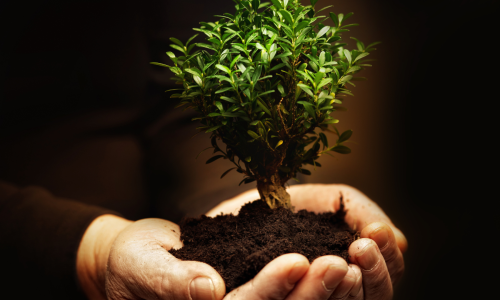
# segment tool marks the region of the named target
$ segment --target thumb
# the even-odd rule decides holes
[[[190,261],[182,261],[176,258],[167,251],[174,245],[179,246],[180,242],[177,236],[173,234],[174,230],[179,233],[178,226],[170,222],[156,219],[139,221],[125,229],[115,241],[109,256],[106,275],[106,292],[108,299],[168,299],[191,300],[219,300],[223,298],[225,293],[225,284],[220,275],[210,266],[202,262]]]
[[[171,261],[169,270],[164,274],[165,276],[162,280],[161,291],[161,295],[160,299],[175,299],[198,300],[215,300],[222,299],[225,294],[225,285],[223,280],[219,274],[210,266],[204,263],[193,261],[182,261],[175,258]]]

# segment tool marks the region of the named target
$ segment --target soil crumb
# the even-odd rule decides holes
[[[304,255],[311,262],[318,257],[326,255],[337,255],[348,261],[348,246],[359,237],[359,233],[351,230],[344,220],[345,212],[343,202],[338,212],[317,214],[303,210],[293,213],[285,208],[271,209],[262,199],[248,203],[242,207],[238,215],[220,215],[214,218],[203,216],[199,218],[186,218],[181,223],[181,239],[185,245],[182,249],[169,251],[176,257],[183,260],[191,260],[205,262],[217,270],[226,283],[226,294],[250,280],[268,263],[279,256],[288,253],[298,253]]]

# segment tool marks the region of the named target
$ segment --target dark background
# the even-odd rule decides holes
[[[190,115],[172,112],[174,102],[163,93],[171,84],[167,70],[148,65],[150,61],[168,62],[164,51],[170,51],[168,38],[173,36],[186,41],[199,21],[214,21],[213,15],[233,11],[231,0],[201,1],[135,0],[117,1],[2,1],[0,5],[0,178],[20,185],[35,184],[44,186],[58,195],[115,209],[131,219],[155,216],[177,220],[188,212],[199,195],[209,194],[196,213],[201,213],[222,199],[232,196],[250,187],[226,189],[241,179],[231,179],[206,193],[199,186],[213,186],[215,181],[205,179],[224,172],[225,166],[204,169],[204,161],[187,160],[206,147],[206,137],[190,140],[195,126],[186,121]],[[372,56],[378,60],[363,75],[369,78],[353,89],[356,96],[345,102],[349,111],[339,116],[341,129],[354,129],[353,154],[328,160],[304,182],[342,182],[355,186],[376,201],[408,238],[410,250],[405,254],[406,270],[405,277],[397,289],[395,299],[481,298],[479,294],[491,295],[495,288],[488,283],[488,270],[495,269],[494,248],[486,242],[487,253],[483,255],[485,239],[482,234],[494,235],[499,226],[487,217],[494,207],[495,195],[491,191],[497,181],[495,149],[498,91],[498,1],[426,1],[370,0],[340,1],[320,0],[318,6],[334,4],[334,12],[356,12],[350,21],[362,24],[352,29],[352,35],[368,43],[379,40],[383,42]],[[117,143],[99,142],[82,147],[64,129],[81,137],[100,135],[105,140],[110,137]],[[126,168],[110,156],[136,160],[134,167]],[[102,160],[95,167],[77,154],[82,152]],[[171,198],[186,197],[185,206],[173,208]],[[123,176],[124,180],[109,184],[110,178]],[[123,175],[135,171],[143,175],[136,177]],[[83,170],[74,177],[70,171],[76,169]],[[130,182],[125,189],[122,182]]]

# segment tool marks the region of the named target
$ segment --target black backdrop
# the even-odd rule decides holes
[[[396,299],[480,298],[480,294],[492,295],[495,287],[490,285],[488,271],[496,269],[491,259],[495,252],[481,233],[496,233],[498,222],[490,224],[488,214],[494,206],[495,195],[491,191],[498,178],[494,156],[496,132],[496,110],[494,105],[498,100],[497,27],[498,1],[441,1],[357,0],[332,3],[347,13],[350,8],[370,5],[369,20],[355,20],[368,28],[371,20],[378,20],[388,30],[377,33],[377,37],[392,47],[391,57],[384,57],[388,65],[376,66],[388,80],[377,80],[391,91],[384,96],[384,109],[376,112],[385,126],[384,138],[378,142],[388,156],[383,179],[391,192],[379,203],[408,237],[409,249],[405,257],[407,272],[396,293]],[[146,0],[142,1],[2,1],[0,7],[1,36],[0,72],[0,131],[3,141],[28,134],[61,118],[70,118],[84,111],[121,106],[146,107],[144,115],[133,123],[118,130],[138,131],[160,117],[162,112],[171,108],[162,92],[170,84],[165,73],[148,65],[148,61],[165,61],[163,53],[167,50],[170,36],[187,39],[199,20],[209,20],[212,15],[231,9],[231,0],[193,1]],[[356,186],[363,190],[363,181]],[[332,1],[322,0],[320,6]],[[8,147],[7,141],[0,147]]]

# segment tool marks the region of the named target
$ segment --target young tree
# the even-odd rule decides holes
[[[347,44],[341,42],[341,34],[357,24],[344,24],[352,13],[346,15],[330,12],[328,17],[317,15],[331,6],[316,10],[315,6],[318,0],[311,0],[310,5],[304,6],[297,0],[271,0],[272,3],[262,3],[258,0],[235,0],[237,13],[218,15],[219,22],[200,22],[201,27],[193,29],[206,35],[206,43],[191,43],[197,34],[185,43],[171,37],[171,47],[183,54],[178,57],[171,52],[166,52],[175,65],[171,66],[155,62],[151,64],[167,67],[175,74],[175,80],[184,87],[171,97],[181,99],[179,106],[184,105],[199,112],[200,130],[211,134],[212,147],[217,155],[209,159],[207,164],[224,157],[236,165],[222,174],[221,178],[233,169],[245,176],[241,183],[257,182],[257,187],[261,197],[271,208],[282,207],[293,209],[284,185],[299,172],[308,175],[310,171],[302,167],[306,165],[321,166],[316,160],[322,155],[332,151],[344,154],[350,153],[350,149],[342,144],[351,137],[352,131],[348,130],[340,134],[333,125],[339,121],[330,115],[343,103],[341,97],[352,94],[345,85],[361,79],[353,76],[364,67],[370,66],[364,59],[377,43],[366,46],[354,37],[358,49],[350,51],[344,48]],[[338,137],[334,144],[328,142],[326,135],[322,132],[316,133],[315,129],[330,131],[329,126]],[[335,25],[331,27],[323,24],[329,17]],[[227,146],[223,150],[217,143],[219,139]]]

